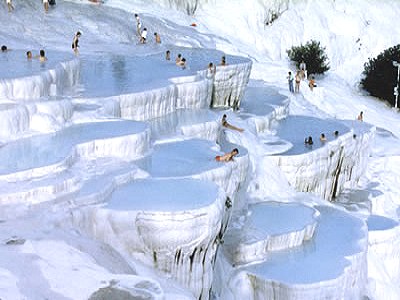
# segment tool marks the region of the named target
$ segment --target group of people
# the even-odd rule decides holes
[[[40,62],[44,62],[47,61],[47,56],[46,58],[45,52],[42,48],[39,52],[39,55],[35,55],[35,57],[30,50],[26,52],[26,57],[28,60],[35,59],[39,59]],[[11,50],[6,45],[2,45],[1,48],[1,52],[7,52]]]
[[[27,51],[26,53],[26,57],[28,60],[35,59],[39,59],[40,62],[44,62],[48,60],[47,59],[44,48],[39,51],[39,55],[33,55],[31,50]],[[79,40],[80,36],[81,38],[81,33],[79,30],[74,36],[72,44],[72,48],[75,54],[78,54]],[[2,45],[1,48],[1,52],[6,52],[10,50],[6,45]]]
[[[175,64],[183,69],[187,68],[186,67],[186,60],[183,56],[182,58],[182,54],[178,53],[176,58],[175,59]],[[167,50],[166,53],[166,60],[170,60],[170,50]]]
[[[300,91],[300,87],[301,81],[306,79],[308,77],[307,74],[306,63],[303,61],[299,64],[299,68],[296,72],[296,74],[294,77],[291,71],[288,72],[288,74],[287,78],[289,87],[289,91],[293,93],[299,93]],[[310,75],[308,85],[311,91],[312,91],[314,87],[316,87],[315,77]]]
[[[314,142],[312,138],[312,136],[308,136],[307,138],[306,136],[304,143],[306,146],[310,146],[314,144]],[[319,139],[321,143],[325,143],[327,140],[327,138],[325,134],[323,133],[322,132],[319,138]],[[339,131],[335,130],[333,134],[336,139],[339,135]]]
[[[215,159],[217,161],[226,162],[233,161],[234,157],[238,155],[239,154],[239,150],[236,148],[233,149],[233,150],[221,156],[216,156]],[[241,132],[245,131],[244,130],[244,129],[237,127],[228,123],[226,114],[224,114],[222,118],[221,123],[223,127]]]
[[[147,38],[148,32],[146,27],[142,29],[142,23],[140,17],[136,12],[134,15],[136,22],[136,28],[137,34],[139,37],[139,41],[141,44],[145,44],[147,40]],[[161,37],[159,33],[155,32],[154,33],[155,42],[158,44],[161,44]]]
[[[45,52],[42,48],[39,52],[39,55],[35,55],[34,57],[31,51],[27,51],[26,54],[28,60],[30,60],[35,58],[39,59],[40,62],[44,62],[47,61],[47,56],[46,58]]]
[[[42,0],[45,12],[48,12],[49,8],[49,5],[55,5],[56,3],[56,1],[54,0]],[[11,13],[14,9],[14,7],[12,1],[12,0],[6,0],[7,5],[9,13],[10,11]]]

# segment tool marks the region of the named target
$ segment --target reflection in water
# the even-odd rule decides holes
[[[111,61],[111,65],[114,76],[113,75],[114,84],[116,87],[122,90],[129,84],[129,80],[128,73],[126,69],[126,61],[124,56],[118,55],[117,56],[113,56],[110,61]]]

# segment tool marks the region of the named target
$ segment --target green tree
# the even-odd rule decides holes
[[[288,56],[291,61],[295,62],[297,67],[299,67],[299,65],[303,60],[306,64],[308,74],[322,74],[329,70],[329,65],[328,58],[325,52],[326,48],[321,46],[319,41],[311,40],[306,43],[305,45],[295,46],[288,50],[287,51]]]
[[[368,62],[364,64],[363,78],[361,82],[362,87],[372,95],[388,102],[394,106],[395,103],[394,88],[397,84],[397,67],[393,67],[393,61],[400,62],[400,45],[399,45],[386,49],[375,58],[369,58]]]

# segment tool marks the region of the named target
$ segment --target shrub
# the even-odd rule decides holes
[[[321,47],[320,42],[312,40],[306,43],[305,45],[295,46],[288,50],[287,51],[288,56],[291,61],[295,62],[298,68],[302,60],[306,63],[307,69],[308,74],[322,74],[330,69],[329,68],[328,58],[325,52],[326,47]]]
[[[381,53],[375,58],[369,58],[368,62],[364,64],[364,69],[363,73],[364,77],[361,81],[362,87],[372,95],[379,98],[389,102],[394,106],[395,98],[393,94],[394,88],[397,84],[397,67],[393,67],[393,61],[400,62],[400,45],[398,45],[385,50]]]

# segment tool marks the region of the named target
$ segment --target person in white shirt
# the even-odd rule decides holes
[[[146,43],[147,35],[147,28],[144,28],[141,34],[140,43],[144,44]]]

